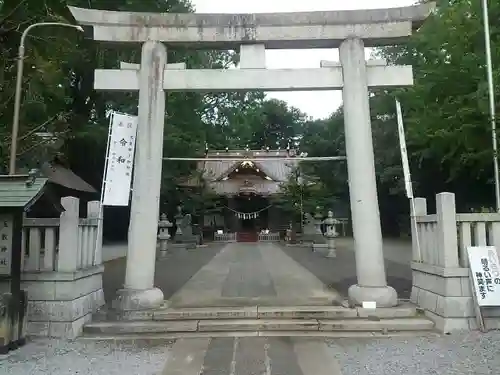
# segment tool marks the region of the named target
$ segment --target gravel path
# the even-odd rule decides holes
[[[166,342],[162,344],[140,343],[122,343],[78,341],[69,342],[52,339],[40,339],[29,343],[22,348],[4,356],[0,356],[0,375],[39,375],[43,374],[62,375],[156,375],[163,369],[168,358],[171,342]]]
[[[485,334],[475,332],[430,338],[392,338],[373,340],[349,339],[329,340],[329,345],[333,350],[334,354],[343,367],[341,375],[432,375],[436,374],[449,375],[491,375],[500,373],[500,331],[495,331]]]

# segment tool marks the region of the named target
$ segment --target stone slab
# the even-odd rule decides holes
[[[165,91],[180,92],[196,92],[259,91],[336,90],[344,87],[341,68],[303,68],[298,69],[240,69],[224,70],[210,69],[164,70],[164,87]],[[411,66],[369,66],[367,74],[367,83],[369,87],[400,87],[413,85],[413,70]],[[98,90],[135,91],[139,89],[139,72],[131,70],[107,69],[96,69],[94,73],[94,88]]]
[[[27,291],[29,300],[46,301],[54,300],[55,301],[70,301],[98,290],[102,289],[102,273],[98,273],[72,280],[57,279],[55,275],[56,280],[47,280],[43,279],[39,280],[35,280],[23,281],[21,287]]]
[[[413,273],[413,285],[421,289],[424,289],[443,296],[454,296],[459,297],[464,295],[464,292],[468,293],[468,290],[463,290],[463,284],[469,281],[468,275],[467,277],[455,277],[457,276],[446,277],[414,270]]]
[[[71,281],[79,279],[84,278],[97,274],[102,274],[104,271],[104,266],[100,265],[98,266],[94,266],[87,268],[78,270],[74,272],[23,272],[21,277],[22,281]]]
[[[45,337],[53,337],[67,339],[73,339],[81,335],[85,324],[90,322],[92,318],[92,314],[90,313],[71,322],[28,322],[27,327],[27,332],[28,336]]]
[[[146,321],[138,322],[140,321],[120,322],[93,322],[85,325],[84,332],[88,333],[109,334],[115,334],[154,333],[183,332],[192,332],[197,331],[198,325],[198,320],[192,320],[190,321],[176,321],[162,322]]]
[[[72,322],[86,315],[96,311],[104,304],[104,294],[102,289],[100,289],[83,296],[82,296],[70,301],[28,301],[28,320],[31,322],[42,322],[46,321],[53,322]]]
[[[68,339],[74,339],[82,334],[84,325],[90,322],[92,318],[92,314],[90,313],[72,322],[50,322],[48,336],[51,337],[61,338]]]
[[[360,307],[357,308],[357,315],[362,318],[368,318],[372,317],[381,318],[406,318],[415,317],[417,313],[416,310],[416,306],[408,304],[391,308],[385,308],[367,309]]]
[[[327,319],[350,318],[357,318],[357,313],[356,309],[351,309],[338,306],[296,306],[272,307],[258,306],[258,318],[267,319],[275,318],[290,319],[294,319],[298,318],[305,319]]]
[[[199,332],[216,331],[250,331],[273,330],[287,330],[291,331],[318,330],[318,321],[316,320],[265,319],[248,319],[244,320],[199,320]]]
[[[457,331],[461,331],[473,329],[478,329],[471,326],[471,322],[476,320],[471,318],[445,318],[434,313],[430,311],[425,311],[425,315],[435,323],[435,329],[440,332],[447,334]]]
[[[456,268],[446,267],[446,268],[418,262],[411,262],[411,266],[413,270],[436,275],[444,277],[468,277],[469,273],[469,268]]]
[[[231,337],[293,337],[316,338],[375,338],[379,339],[395,337],[440,337],[441,335],[434,331],[394,331],[385,333],[381,332],[353,331],[346,332],[338,331],[240,331],[236,332],[191,332],[154,334],[156,333],[114,335],[110,334],[90,334],[86,333],[78,338],[79,340],[92,341],[100,341],[127,342],[137,340],[146,340],[149,342],[159,341],[163,343],[167,340],[202,338]]]
[[[434,312],[438,315],[445,317],[454,318],[467,317],[471,317],[475,316],[474,310],[474,306],[472,297],[457,297],[453,296],[445,297],[438,295],[437,298],[437,306]]]
[[[339,320],[319,320],[320,325],[318,330],[322,331],[399,331],[430,330],[434,328],[434,321],[424,318],[400,318],[398,319],[382,319],[377,321],[373,320],[365,319]]]
[[[108,317],[113,320],[130,321],[144,321],[153,320],[153,316],[156,310],[146,310],[126,311],[122,311],[114,310],[116,311],[111,311],[107,313]]]
[[[174,320],[187,319],[185,320],[194,319],[200,320],[207,319],[230,319],[253,318],[257,318],[257,306],[253,307],[229,307],[207,308],[174,308],[155,311],[153,314],[153,320]]]
[[[149,14],[97,10],[72,7],[68,7],[78,23],[93,26],[94,40],[109,41],[144,42],[152,38],[173,45],[179,44],[184,47],[193,44],[198,47],[223,48],[237,48],[242,44],[263,44],[268,48],[283,48],[287,49],[308,48],[337,48],[341,42],[349,37],[358,37],[366,40],[367,48],[394,42],[401,38],[405,39],[412,34],[413,28],[418,26],[434,10],[435,4],[431,3],[407,7],[386,9],[328,11],[314,12],[241,14]]]

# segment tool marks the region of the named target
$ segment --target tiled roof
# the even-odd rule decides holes
[[[39,178],[31,179],[31,177],[27,175],[17,175],[13,176],[7,175],[0,175],[0,208],[24,208],[28,206],[39,197],[47,181],[47,178]]]
[[[227,152],[223,150],[221,151],[213,151],[208,154],[206,161],[199,162],[198,166],[198,170],[205,171],[204,177],[210,181],[216,181],[228,174],[237,167],[242,162],[214,160],[209,160],[212,158],[239,158],[237,157],[252,159],[252,158],[263,159],[270,159],[263,161],[256,161],[255,164],[267,175],[274,180],[280,182],[285,182],[292,170],[298,163],[298,161],[288,160],[275,160],[279,157],[283,158],[289,156],[287,151],[272,150],[268,151],[262,150],[255,150],[245,151],[239,150]]]
[[[54,164],[44,163],[41,167],[41,171],[44,176],[48,178],[50,182],[71,189],[83,192],[97,193],[96,189],[89,184],[69,169],[66,168],[58,164]]]

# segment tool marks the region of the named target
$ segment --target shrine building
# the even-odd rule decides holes
[[[236,239],[241,242],[256,241],[259,233],[277,234],[287,228],[289,224],[289,218],[280,209],[272,205],[272,197],[280,193],[280,185],[286,182],[294,168],[298,166],[299,160],[282,160],[287,157],[296,158],[296,150],[217,150],[207,152],[205,160],[198,162],[197,170],[203,177],[206,186],[222,198],[223,208],[220,213],[204,215],[204,227],[211,227],[220,232],[236,234]],[[237,158],[248,159],[240,161],[228,160],[219,160],[224,158],[233,159]]]

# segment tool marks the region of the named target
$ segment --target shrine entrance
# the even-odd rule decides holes
[[[413,84],[413,67],[388,65],[384,60],[366,60],[364,48],[396,44],[409,37],[432,12],[434,5],[426,3],[405,8],[274,14],[158,14],[108,11],[70,7],[71,12],[79,24],[92,26],[94,40],[142,44],[140,64],[125,63],[118,69],[96,69],[94,85],[97,90],[139,91],[138,126],[126,271],[124,287],[118,292],[115,307],[125,311],[158,308],[164,304],[164,294],[154,283],[165,116],[165,91],[189,91],[206,92],[229,91],[287,91],[342,90],[345,125],[345,136],[357,280],[349,289],[349,299],[357,305],[367,301],[375,302],[378,307],[392,307],[398,304],[397,292],[387,284],[378,204],[370,114],[369,89],[408,86]],[[304,282],[294,275],[296,268],[271,245],[268,250],[257,253],[239,253],[240,248],[230,250],[233,258],[227,259],[229,250],[220,254],[219,263],[234,265],[224,285],[229,286],[218,295],[280,295],[279,288],[286,287],[290,295],[299,296],[313,291],[302,286],[315,284]],[[187,69],[184,62],[167,63],[167,48],[235,49],[240,51],[239,69]],[[310,48],[339,48],[340,61],[322,61],[319,67],[311,69],[266,69],[266,49],[306,49]],[[206,280],[213,280],[221,274],[217,273],[192,285],[192,301],[199,301],[202,288],[208,288]],[[256,281],[252,292],[240,283],[246,271]],[[257,265],[265,259],[271,266],[267,275]],[[268,280],[274,276],[276,280],[274,293]],[[243,266],[253,261],[256,266],[249,270]],[[213,286],[202,297],[214,292]],[[297,274],[307,275],[301,269]],[[243,258],[253,256],[253,260]]]
[[[269,219],[268,210],[270,206],[269,204],[269,200],[259,195],[252,193],[235,196],[234,199],[234,205],[239,213],[235,214],[239,221],[238,225],[237,238],[236,236],[238,242],[257,242],[259,232],[269,230]]]

